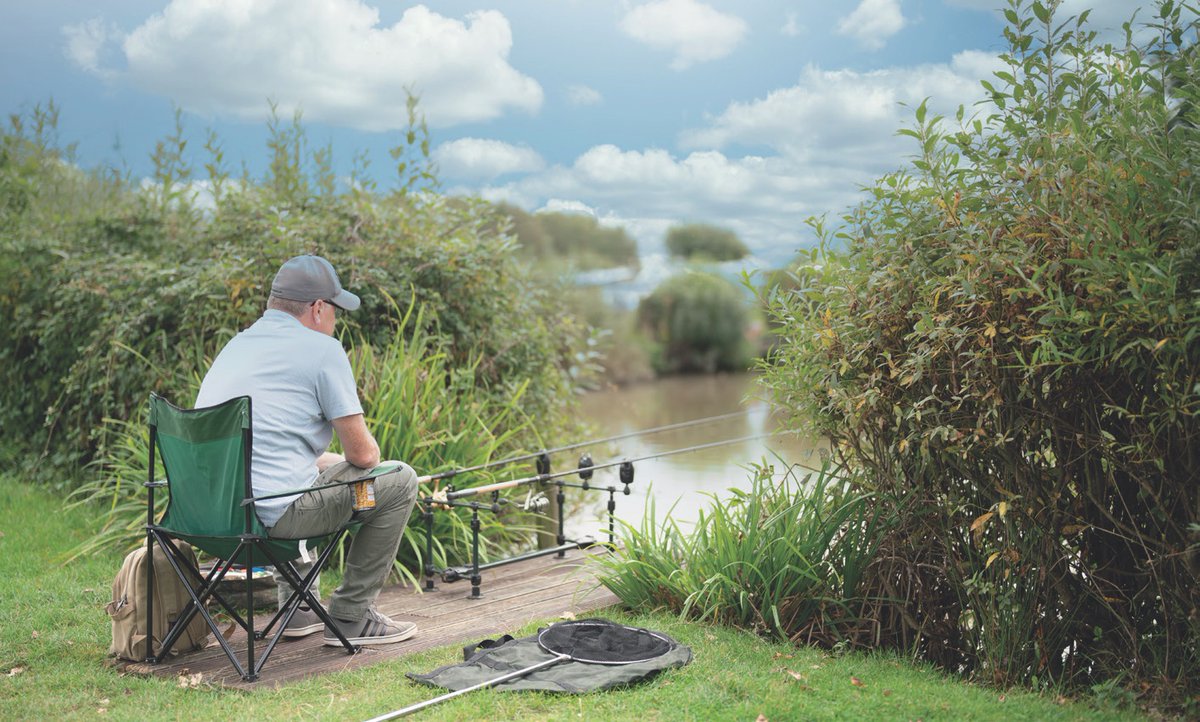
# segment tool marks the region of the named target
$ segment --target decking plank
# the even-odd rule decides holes
[[[376,602],[379,609],[390,616],[417,622],[419,631],[416,637],[401,643],[369,648],[350,656],[341,648],[324,646],[321,633],[297,640],[279,642],[256,683],[243,682],[213,639],[206,648],[155,666],[138,663],[118,664],[126,672],[170,677],[199,674],[204,683],[249,690],[278,687],[300,679],[371,665],[447,645],[472,643],[511,632],[534,621],[585,615],[619,602],[615,595],[599,585],[584,559],[592,552],[576,549],[561,559],[553,556],[524,560],[483,572],[482,598],[471,599],[468,579],[449,584],[436,580],[435,590],[419,590],[403,584],[385,588]],[[238,628],[228,641],[244,658],[245,634]],[[256,624],[264,624],[270,616],[256,617]]]

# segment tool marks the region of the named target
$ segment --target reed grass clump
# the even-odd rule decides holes
[[[517,447],[517,439],[529,432],[530,419],[521,412],[521,393],[500,399],[475,385],[476,356],[461,367],[453,363],[442,342],[427,330],[427,323],[414,299],[404,308],[391,304],[393,331],[386,345],[370,344],[353,332],[344,334],[363,403],[365,419],[379,442],[383,458],[403,460],[422,474],[483,464]],[[84,505],[102,510],[97,530],[68,554],[72,558],[109,548],[130,548],[144,540],[148,437],[144,414],[132,420],[110,421],[114,440],[109,455],[91,467],[92,476],[69,495],[69,507]],[[471,533],[466,515],[444,510],[434,515],[434,563],[440,568],[469,558]],[[482,515],[481,552],[484,556],[532,541],[534,531],[529,516],[508,509],[503,515]],[[414,579],[425,562],[425,529],[419,513],[414,513],[401,544],[396,569],[403,578]],[[490,483],[494,478],[486,471],[456,478],[459,487]],[[156,495],[159,516],[166,509],[165,495]],[[186,405],[195,395],[198,385],[180,403]],[[420,490],[423,496],[437,490],[433,487]],[[156,478],[164,478],[160,464]]]
[[[639,527],[623,524],[613,554],[600,558],[600,581],[633,608],[668,609],[687,617],[735,625],[798,642],[866,646],[874,639],[870,600],[862,597],[862,579],[888,524],[874,512],[866,497],[850,490],[850,484],[834,475],[830,467],[802,475],[800,467],[789,467],[776,479],[776,468],[765,463],[755,467],[749,490],[732,489],[728,496],[715,497],[691,528],[683,528],[668,512],[660,519],[651,500]]]

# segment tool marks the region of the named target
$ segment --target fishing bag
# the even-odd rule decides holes
[[[167,559],[156,545],[153,549],[154,576],[153,601],[153,629],[148,629],[145,605],[147,597],[147,550],[143,545],[126,556],[114,580],[112,588],[112,601],[104,607],[112,621],[112,641],[109,651],[110,656],[132,661],[143,661],[148,657],[147,640],[152,640],[154,654],[159,654],[163,640],[171,627],[192,600]],[[205,647],[210,631],[201,614],[196,613],[172,648],[172,655]],[[195,568],[196,558],[191,546],[185,543],[181,545],[180,553],[191,568]]]

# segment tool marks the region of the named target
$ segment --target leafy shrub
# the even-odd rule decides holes
[[[891,533],[869,578],[873,595],[894,600],[881,614],[881,640],[999,684],[1054,681],[1085,687],[1123,676],[1176,701],[1196,693],[1200,658],[1200,486],[1200,383],[1200,213],[1195,175],[1200,141],[1193,121],[1200,69],[1194,45],[1182,47],[1200,28],[1194,13],[1173,2],[1160,2],[1149,47],[1098,46],[1084,19],[1062,22],[1046,4],[1013,1],[1007,11],[1005,68],[983,84],[995,107],[984,117],[963,118],[957,130],[918,107],[915,127],[901,131],[918,142],[912,168],[882,177],[836,235],[815,223],[823,242],[797,289],[770,299],[781,342],[765,375],[778,403],[829,437],[848,465],[863,472],[874,505],[904,522]]]
[[[637,313],[640,326],[659,347],[656,369],[661,372],[707,372],[744,370],[750,363],[751,354],[746,338],[749,316],[746,302],[739,288],[719,277],[702,272],[688,272],[668,279],[640,302]]]
[[[388,318],[393,334],[385,343],[369,344],[349,340],[351,362],[360,388],[366,421],[380,445],[383,458],[404,460],[423,474],[483,464],[499,456],[532,422],[521,412],[522,394],[500,400],[475,386],[474,367],[481,361],[477,357],[458,367],[447,353],[435,350],[442,344],[426,333],[421,313],[413,302],[404,312],[394,306]],[[100,530],[73,550],[72,556],[87,554],[106,547],[130,548],[144,538],[148,444],[144,405],[140,414],[128,421],[110,422],[114,433],[109,455],[94,469],[99,472],[71,493],[71,504],[98,506],[104,510]],[[471,534],[468,517],[459,510],[434,513],[434,562],[439,568],[469,559]],[[482,514],[481,555],[532,542],[532,520],[507,508],[502,515]],[[425,527],[418,506],[405,533],[398,556],[398,572],[410,578],[419,574],[425,559]],[[455,478],[459,488],[495,481],[488,471]],[[198,376],[183,398],[194,398],[199,386]],[[165,510],[165,494],[157,497],[159,515]],[[438,490],[435,486],[421,489],[422,496]],[[157,478],[164,478],[160,464]]]
[[[61,161],[64,155],[51,144],[50,118],[24,128],[18,124],[1,139],[0,188],[29,188],[10,203],[0,230],[0,309],[9,321],[0,328],[0,423],[3,442],[39,456],[72,480],[79,465],[103,455],[107,419],[134,419],[151,389],[188,402],[192,383],[224,343],[262,312],[273,275],[284,258],[309,251],[327,256],[339,270],[345,284],[363,296],[363,308],[344,320],[364,344],[389,344],[393,328],[390,299],[416,297],[426,329],[453,366],[472,369],[478,388],[501,401],[520,391],[526,412],[548,430],[564,424],[572,387],[587,382],[588,368],[574,366],[574,352],[589,330],[549,300],[551,290],[533,281],[508,238],[488,231],[489,209],[478,200],[449,202],[438,194],[428,159],[428,141],[417,121],[393,154],[398,172],[397,189],[383,195],[362,177],[346,192],[335,192],[327,157],[319,152],[306,160],[303,130],[297,119],[289,128],[274,121],[268,148],[275,162],[261,183],[228,179],[218,142],[210,136],[209,186],[214,189],[214,207],[201,214],[189,192],[193,178],[182,127],[158,146],[156,184],[144,190],[98,175],[80,178]]]
[[[669,229],[666,238],[666,245],[671,255],[689,260],[708,260],[720,262],[743,259],[749,253],[749,249],[733,231],[705,224],[698,224],[675,225]]]

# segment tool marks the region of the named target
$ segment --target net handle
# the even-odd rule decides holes
[[[409,714],[470,692],[486,688],[514,679],[522,677],[532,672],[552,666],[561,662],[571,660],[572,656],[565,654],[557,654],[554,658],[546,660],[522,669],[514,671],[460,690],[454,691],[371,719],[366,722],[382,722]]]
[[[382,722],[404,716],[462,695],[512,680],[565,661],[613,665],[624,665],[647,661],[662,656],[666,652],[641,659],[618,661],[593,661],[552,649],[543,642],[543,636],[556,627],[561,625],[582,626],[597,626],[620,627],[627,630],[650,635],[670,645],[671,641],[665,636],[649,630],[610,623],[590,623],[582,621],[562,622],[557,625],[552,625],[538,634],[538,646],[554,657],[519,670],[514,671],[460,690],[453,691],[439,696],[371,719],[365,722]]]

